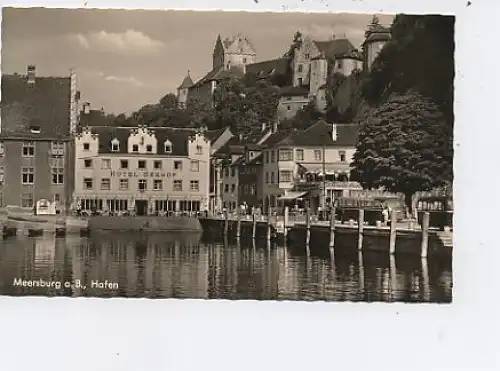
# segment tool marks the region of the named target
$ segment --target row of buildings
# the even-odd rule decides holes
[[[277,207],[280,201],[302,199],[307,193],[310,204],[318,206],[330,198],[360,189],[356,182],[349,182],[349,164],[355,149],[358,126],[354,124],[329,124],[321,120],[305,131],[279,130],[277,125],[263,126],[260,132],[244,139],[231,133],[229,128],[217,130],[167,128],[163,127],[115,127],[102,110],[92,110],[87,103],[79,110],[79,93],[76,89],[76,77],[73,72],[67,77],[37,77],[35,66],[28,66],[26,75],[2,75],[2,117],[0,137],[0,205],[31,210],[39,199],[55,203],[59,212],[67,212],[80,206],[82,210],[135,211],[139,214],[169,211],[188,211],[232,209],[243,203],[264,208]]]

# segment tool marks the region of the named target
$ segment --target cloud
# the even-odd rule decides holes
[[[68,37],[83,48],[89,50],[128,52],[132,51],[141,52],[154,52],[160,50],[165,46],[163,42],[151,38],[142,32],[131,29],[121,33],[107,32],[103,30],[98,32],[90,32],[86,34],[70,34]]]
[[[104,80],[122,83],[126,83],[139,87],[141,87],[145,85],[143,82],[132,76],[125,77],[109,75],[108,76],[104,76]]]

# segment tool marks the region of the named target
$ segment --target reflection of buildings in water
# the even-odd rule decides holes
[[[35,255],[34,253],[35,264],[38,265],[37,262],[42,262],[45,266],[48,262],[53,264],[55,257],[55,236],[47,236],[49,237],[37,238],[33,240]]]
[[[278,272],[279,277],[278,282],[278,294],[280,298],[294,300],[299,299],[297,289],[301,287],[301,282],[302,280],[300,267],[303,263],[292,257],[287,250],[283,255],[283,260],[278,263]]]
[[[431,295],[430,291],[429,278],[428,263],[427,259],[423,258],[421,259],[421,263],[422,269],[421,267],[422,283],[422,300],[425,301],[429,301]]]

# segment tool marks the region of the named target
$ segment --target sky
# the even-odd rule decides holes
[[[36,64],[36,74],[40,76],[68,76],[71,68],[75,69],[83,101],[90,102],[92,107],[111,113],[130,113],[149,103],[155,103],[167,93],[174,93],[189,70],[194,82],[211,70],[213,49],[218,33],[223,39],[240,33],[249,38],[255,47],[258,61],[276,58],[284,54],[292,41],[294,33],[298,30],[318,40],[329,40],[332,36],[349,38],[356,47],[360,47],[366,27],[373,15],[366,14],[300,13],[201,12],[185,11],[85,9],[3,8],[1,65],[2,73],[14,73],[25,74],[28,64]],[[377,15],[382,24],[390,25],[393,15]]]

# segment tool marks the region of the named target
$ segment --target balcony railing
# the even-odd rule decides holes
[[[358,182],[350,181],[326,181],[325,184],[326,188],[331,189],[341,189],[358,190],[362,190],[361,186]],[[297,180],[294,185],[294,190],[301,191],[309,191],[323,188],[324,182],[322,181],[301,181]]]

